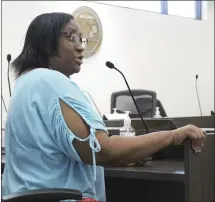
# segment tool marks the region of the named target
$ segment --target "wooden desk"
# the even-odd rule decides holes
[[[136,179],[152,180],[167,181],[180,181],[184,182],[185,178],[185,174],[184,163],[183,161],[167,160],[158,160],[154,161],[150,161],[145,164],[145,166],[141,167],[131,167],[111,168],[105,168],[105,176],[108,177],[115,177],[119,178]]]
[[[149,162],[143,167],[132,167],[110,168],[105,168],[107,202],[117,202],[140,201],[149,202],[153,201],[178,202],[215,202],[215,196],[215,147],[214,149],[215,138],[215,134],[207,134],[204,150],[198,155],[194,154],[190,148],[190,142],[188,141],[183,145],[184,159],[182,160],[166,159]]]
[[[215,202],[215,150],[215,134],[207,134],[204,150],[198,155],[194,154],[190,148],[190,145],[188,141],[183,145],[184,156],[183,160],[166,159],[149,162],[143,167],[131,167],[109,168],[105,168],[106,190],[107,202],[131,202],[135,201],[142,202],[142,201],[147,202],[155,201],[164,202]],[[1,164],[3,169],[5,164],[4,155],[2,155],[2,160]]]
[[[196,127],[205,128],[215,128],[215,116],[200,116],[198,117],[171,117],[158,119],[152,118],[144,118],[145,122],[148,124],[148,128],[155,128],[155,127],[160,130],[164,129],[162,128],[167,126],[163,125],[159,120],[163,121],[161,120],[171,119],[175,123],[177,127],[181,127],[186,125],[188,124],[192,124],[198,126]],[[123,125],[123,120],[106,120],[108,121],[104,121],[107,127],[122,127]],[[134,118],[136,119],[132,119],[132,126],[136,129],[144,129],[143,126],[142,122],[140,118]],[[154,120],[154,124],[152,124],[151,120]],[[156,121],[157,120],[160,122],[156,123]]]
[[[196,127],[205,128],[215,128],[215,116],[199,116],[197,117],[170,117],[170,119],[172,119],[178,127],[180,127],[188,124],[192,124],[198,126]]]
[[[150,202],[154,201],[163,202],[215,202],[215,147],[215,134],[207,134],[204,150],[198,155],[192,153],[189,142],[188,141],[180,147],[167,148],[165,153],[163,149],[155,156],[155,160],[147,163],[145,167],[135,167],[113,168],[105,168],[107,202]],[[177,125],[185,125],[191,123],[204,128],[214,127],[214,117],[202,117],[193,119],[185,118],[176,118],[180,120]],[[118,123],[109,123],[109,126],[114,127],[119,127]],[[1,166],[4,167],[4,156],[3,154]]]

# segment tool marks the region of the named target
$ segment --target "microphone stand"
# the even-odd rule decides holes
[[[196,90],[198,101],[200,112],[200,113],[202,117],[202,113],[200,101],[199,97],[197,84],[198,76],[197,74],[196,76],[196,80],[195,84]]]
[[[9,92],[11,98],[11,89],[10,84],[9,71],[10,66],[11,56],[10,54],[7,55],[8,67],[7,76],[8,82]]]
[[[1,93],[1,98],[6,112],[7,114],[7,110],[5,102]]]
[[[143,118],[139,109],[133,95],[128,83],[123,73],[118,69],[114,67],[111,67],[120,73],[123,77],[130,93],[133,101],[138,112],[140,116],[142,122],[146,130],[146,133],[150,133],[149,132],[148,128],[144,120],[143,119]]]

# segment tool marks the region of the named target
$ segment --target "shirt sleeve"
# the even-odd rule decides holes
[[[82,162],[73,145],[73,140],[76,139],[80,141],[89,141],[90,146],[92,150],[94,171],[94,178],[96,175],[96,165],[95,152],[99,152],[101,150],[100,145],[95,135],[97,130],[102,130],[108,133],[105,125],[102,119],[95,110],[86,96],[74,82],[65,77],[59,73],[54,73],[53,75],[47,78],[42,78],[42,82],[48,87],[49,91],[53,93],[49,107],[49,116],[52,117],[48,125],[52,126],[50,129],[53,139],[61,151],[65,153],[68,157],[73,159],[79,162]],[[67,126],[62,113],[59,100],[61,99],[70,107],[78,113],[88,125],[90,128],[90,132],[88,138],[82,139],[76,136],[72,132]]]

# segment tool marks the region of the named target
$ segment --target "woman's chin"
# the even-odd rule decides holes
[[[79,73],[81,69],[81,65],[77,64],[73,69],[74,74],[75,73]]]

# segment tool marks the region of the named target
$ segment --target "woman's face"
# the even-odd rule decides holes
[[[81,65],[83,63],[82,58],[83,60],[83,54],[84,48],[82,47],[81,40],[82,35],[79,28],[76,23],[72,18],[66,25],[63,29],[60,34],[60,37],[58,43],[58,56],[53,56],[55,57],[50,58],[49,63],[53,69],[58,71],[69,77],[71,75],[80,71]]]

